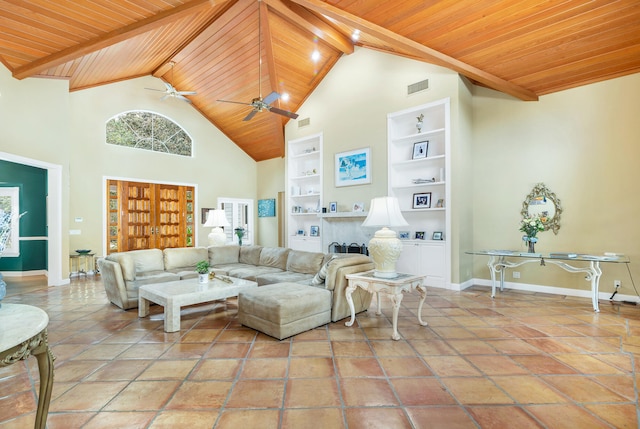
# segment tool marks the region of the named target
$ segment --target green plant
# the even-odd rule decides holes
[[[195,269],[199,274],[205,274],[209,273],[209,270],[210,266],[208,261],[204,260],[197,263]]]
[[[542,221],[538,215],[535,215],[526,217],[521,220],[519,230],[525,233],[525,236],[523,236],[523,239],[528,239],[535,238],[538,232],[544,231],[544,225]]]

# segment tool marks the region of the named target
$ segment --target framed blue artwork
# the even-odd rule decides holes
[[[371,183],[371,172],[370,149],[369,147],[361,149],[335,154],[335,187],[358,185]]]
[[[259,199],[258,202],[258,217],[275,217],[275,199]]]

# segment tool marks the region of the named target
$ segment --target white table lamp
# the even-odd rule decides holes
[[[407,222],[402,215],[397,198],[393,197],[381,197],[372,199],[369,213],[362,225],[364,227],[381,227],[370,241],[368,247],[369,252],[374,262],[375,269],[373,276],[383,278],[394,278],[398,276],[396,269],[396,263],[402,251],[402,242],[398,239],[395,231],[388,228],[391,227],[397,227],[408,226]]]
[[[220,209],[213,209],[208,211],[207,219],[203,227],[212,227],[212,231],[208,236],[210,246],[221,246],[226,243],[227,237],[222,227],[228,227],[230,224],[227,219],[224,210]]]

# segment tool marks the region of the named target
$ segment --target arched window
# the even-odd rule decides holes
[[[106,126],[106,140],[107,144],[117,145],[184,156],[192,156],[192,140],[188,133],[177,124],[166,117],[152,112],[144,111],[132,111],[119,114],[107,121]]]

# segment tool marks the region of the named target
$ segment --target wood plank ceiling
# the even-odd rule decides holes
[[[216,101],[220,99],[250,103],[256,97],[275,91],[289,94],[289,101],[276,100],[272,106],[295,112],[343,54],[350,55],[356,45],[448,67],[475,82],[527,101],[536,100],[540,95],[640,72],[640,2],[636,0],[547,0],[448,0],[436,1],[414,0],[83,0],[0,0],[0,60],[17,79],[36,77],[68,79],[71,92],[150,74],[172,84],[179,90],[198,91],[190,97],[192,105],[256,161],[284,156],[284,125],[289,118],[264,110],[249,121],[243,121],[252,107]],[[309,58],[315,49],[321,54],[317,63]],[[358,40],[351,39],[355,29],[361,31]]]

